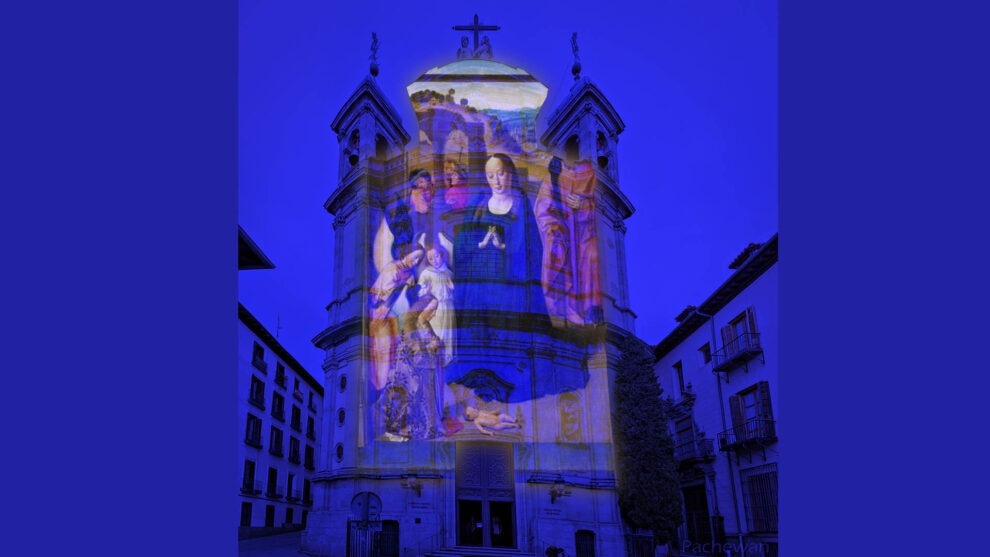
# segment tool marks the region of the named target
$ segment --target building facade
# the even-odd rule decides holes
[[[610,410],[617,345],[634,331],[635,314],[629,309],[623,222],[634,210],[618,185],[617,142],[625,124],[596,85],[575,70],[575,82],[538,134],[535,125],[548,89],[528,72],[492,60],[490,42],[472,51],[464,40],[456,61],[428,70],[407,88],[419,129],[412,137],[376,81],[376,63],[330,124],[339,142],[339,180],[324,207],[334,218],[334,279],[327,326],[313,341],[326,352],[323,381],[326,394],[323,445],[315,485],[315,506],[302,537],[303,551],[312,555],[385,556],[498,554],[543,555],[551,545],[579,557],[627,555],[626,531],[618,509]]]
[[[741,546],[746,555],[777,556],[777,475],[779,455],[775,408],[778,409],[777,235],[761,245],[751,245],[730,265],[736,272],[698,307],[688,306],[677,318],[679,325],[656,346],[656,374],[665,395],[679,470],[685,522],[679,533],[679,550],[688,554],[723,554],[727,548],[737,555]]]
[[[238,304],[238,403],[239,431],[244,436],[238,442],[239,514],[238,539],[301,529],[305,525],[313,505],[313,478],[320,449],[320,431],[322,426],[323,386],[301,366],[243,305]],[[275,268],[243,230],[239,230],[239,268],[244,269],[269,269]]]

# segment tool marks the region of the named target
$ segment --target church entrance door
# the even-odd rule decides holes
[[[515,548],[515,535],[513,447],[511,443],[462,441],[457,443],[455,450],[457,511],[457,545]]]

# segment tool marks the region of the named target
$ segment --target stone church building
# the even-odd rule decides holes
[[[325,352],[322,452],[314,482],[314,506],[302,537],[302,551],[319,556],[542,555],[553,545],[573,556],[626,556],[626,530],[619,512],[612,438],[612,380],[622,340],[635,332],[627,285],[624,222],[634,210],[618,184],[618,138],[625,124],[597,86],[580,73],[575,36],[574,82],[558,106],[543,107],[549,89],[527,71],[494,61],[487,38],[470,50],[465,38],[454,62],[427,70],[406,89],[417,119],[415,131],[407,131],[393,104],[376,83],[375,41],[371,69],[330,124],[339,142],[339,179],[324,208],[334,217],[334,272],[327,327],[312,341]]]

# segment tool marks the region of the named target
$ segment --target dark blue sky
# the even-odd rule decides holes
[[[503,27],[490,35],[496,60],[526,69],[551,89],[543,110],[552,110],[572,83],[569,34],[577,30],[583,69],[611,101],[627,125],[619,141],[620,186],[637,209],[627,223],[627,244],[632,308],[638,315],[637,334],[650,343],[659,342],[676,324],[672,318],[688,303],[698,304],[732,272],[726,266],[750,242],[764,241],[777,231],[777,3],[752,0],[663,0],[651,3],[593,2],[502,2],[491,4],[450,3],[450,8],[371,3],[283,2],[244,0],[240,3],[239,148],[239,222],[277,266],[276,270],[239,272],[240,301],[274,334],[277,314],[282,325],[278,339],[312,372],[318,375],[323,355],[308,342],[327,324],[324,308],[329,301],[332,270],[332,218],[321,206],[335,187],[337,144],[328,124],[367,71],[371,31],[381,40],[379,84],[400,112],[406,128],[415,138],[415,119],[404,88],[426,70],[454,60],[461,33],[451,30],[452,25],[470,23],[476,11],[484,23]]]

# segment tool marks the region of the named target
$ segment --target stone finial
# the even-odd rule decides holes
[[[369,57],[370,63],[370,74],[375,77],[379,74],[379,67],[377,57],[379,46],[379,41],[375,32],[372,32],[372,41],[370,49],[371,53]]]
[[[574,60],[571,70],[575,80],[576,81],[580,79],[581,64],[579,54],[579,49],[577,41],[577,32],[573,32],[571,38],[571,44]]]

